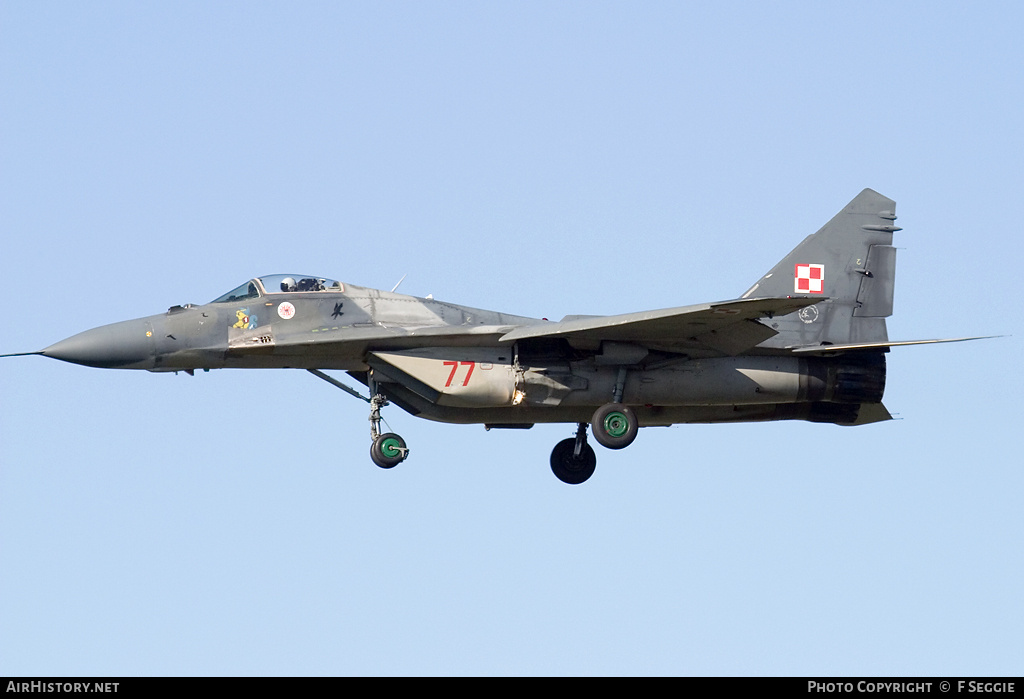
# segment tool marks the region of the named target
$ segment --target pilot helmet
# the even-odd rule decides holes
[[[282,280],[281,285],[281,291],[285,292],[289,291],[293,291],[296,289],[296,285],[295,278],[287,277]]]

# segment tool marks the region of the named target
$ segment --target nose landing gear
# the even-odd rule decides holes
[[[307,369],[310,373],[319,378],[370,404],[371,441],[370,458],[378,466],[385,469],[391,469],[406,459],[410,451],[402,437],[394,433],[380,433],[380,427],[381,419],[380,410],[389,403],[384,394],[379,390],[371,372],[367,374],[367,384],[370,389],[371,397],[367,397],[343,383],[317,369]]]
[[[371,460],[378,466],[385,469],[392,468],[406,459],[409,451],[402,437],[394,433],[385,433],[374,438],[370,449]]]
[[[371,443],[370,456],[372,461],[381,468],[390,469],[402,462],[408,457],[409,451],[403,438],[395,433],[380,433],[380,409],[388,404],[385,396],[378,392],[374,394],[370,400]]]

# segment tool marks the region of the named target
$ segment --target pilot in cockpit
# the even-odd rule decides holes
[[[281,282],[280,287],[282,292],[293,292],[297,291],[297,288],[295,279],[290,277],[285,277]]]

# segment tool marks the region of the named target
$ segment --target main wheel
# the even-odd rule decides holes
[[[373,462],[381,468],[390,469],[397,465],[406,459],[409,451],[404,440],[399,435],[392,433],[384,433],[375,438],[371,446],[370,454]]]
[[[636,438],[639,425],[634,412],[627,406],[621,404],[614,403],[604,405],[597,410],[592,418],[591,423],[594,438],[603,446],[612,449],[621,449],[630,445]]]
[[[578,459],[574,454],[576,439],[569,438],[559,442],[554,448],[551,455],[550,462],[552,471],[559,480],[569,484],[579,484],[584,482],[592,476],[596,467],[596,455],[592,447],[585,444]]]

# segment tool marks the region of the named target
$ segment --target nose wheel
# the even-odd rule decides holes
[[[394,433],[384,433],[374,438],[370,449],[371,460],[378,466],[385,469],[391,469],[406,459],[409,451],[403,438]]]
[[[408,457],[409,450],[403,438],[394,433],[380,433],[380,425],[382,420],[380,412],[382,408],[388,404],[386,397],[378,387],[372,372],[368,372],[366,383],[370,390],[371,397],[367,397],[345,384],[317,369],[307,369],[311,374],[370,404],[371,438],[372,442],[370,452],[371,460],[378,466],[385,469],[390,469],[402,462]]]

